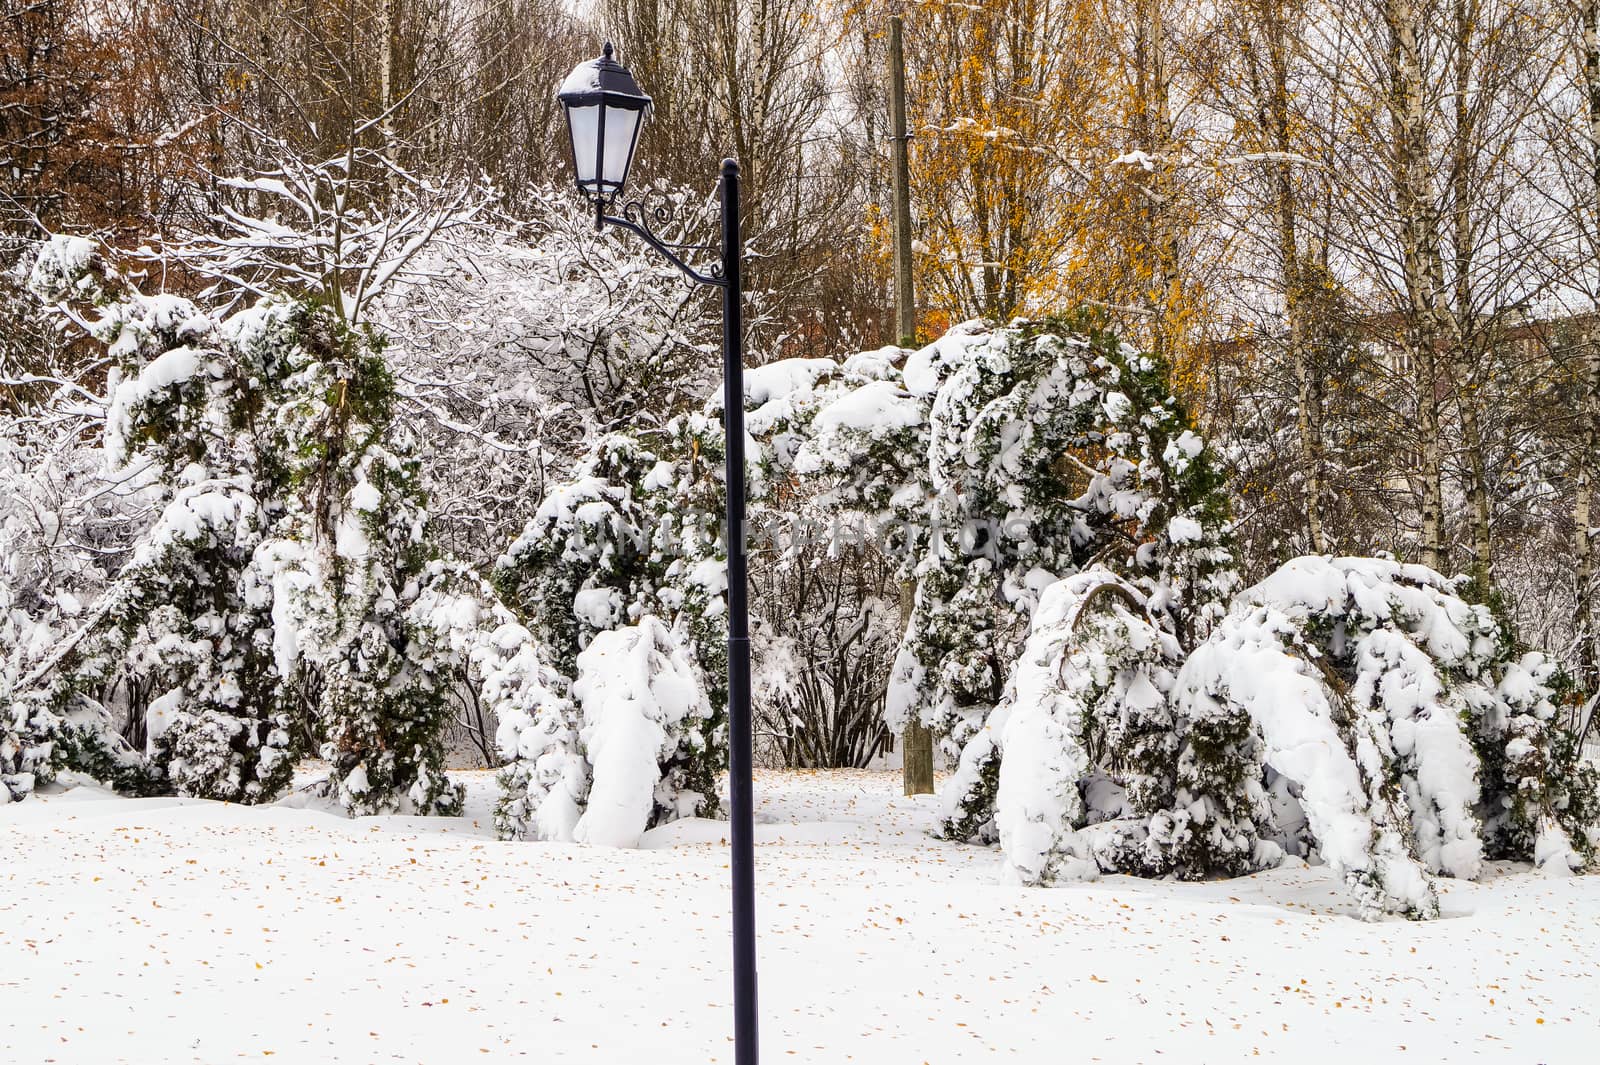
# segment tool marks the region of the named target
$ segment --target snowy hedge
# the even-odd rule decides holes
[[[1165,367],[1079,317],[995,326],[967,322],[917,352],[885,347],[844,361],[790,358],[751,370],[747,395],[753,518],[813,519],[877,544],[913,591],[886,698],[891,726],[915,717],[939,735],[957,766],[944,791],[946,836],[1000,843],[1010,877],[1031,884],[1116,872],[1187,878],[1239,875],[1292,855],[1317,856],[1341,873],[1366,914],[1436,915],[1436,876],[1479,877],[1488,859],[1520,859],[1557,875],[1589,869],[1600,841],[1600,799],[1561,713],[1573,696],[1555,663],[1524,653],[1491,609],[1462,600],[1453,581],[1420,567],[1373,559],[1302,558],[1237,596],[1226,497],[1215,460],[1171,391]],[[270,298],[224,318],[176,296],[143,296],[81,241],[54,239],[33,262],[33,291],[105,349],[109,366],[100,457],[152,506],[118,564],[44,597],[0,588],[0,800],[20,798],[64,768],[128,789],[263,803],[284,791],[295,759],[314,750],[332,765],[324,792],[351,813],[458,810],[461,792],[442,772],[450,689],[466,677],[499,721],[501,834],[631,846],[662,821],[718,813],[717,777],[726,764],[726,565],[719,402],[637,431],[597,435],[567,482],[550,489],[488,582],[432,543],[417,461],[400,441],[394,385],[379,342],[317,304]],[[7,567],[32,573],[27,536],[6,523]]]
[[[1584,868],[1596,845],[1594,784],[1557,719],[1560,674],[1540,656],[1519,656],[1489,610],[1463,602],[1437,573],[1370,560],[1301,559],[1237,598],[1225,493],[1216,463],[1171,392],[1164,367],[1078,317],[995,327],[968,322],[918,352],[884,349],[845,361],[791,360],[760,369],[750,425],[763,438],[763,476],[795,475],[815,487],[814,505],[845,523],[872,530],[915,585],[915,606],[899,649],[888,701],[896,726],[913,713],[940,735],[958,767],[943,789],[948,837],[1001,843],[1010,875],[1027,884],[1113,871],[1192,878],[1245,873],[1312,850],[1341,870],[1367,913],[1435,914],[1434,875],[1477,876],[1485,856],[1526,858],[1554,871]]]
[[[1102,864],[1123,862],[1120,854],[1139,843],[1128,813],[1165,806],[1171,791],[1171,717],[1167,701],[1182,654],[1174,638],[1151,622],[1145,598],[1131,585],[1098,566],[1047,588],[1034,615],[1027,644],[1013,669],[1005,693],[977,739],[967,747],[949,795],[964,796],[973,788],[964,778],[998,764],[994,812],[996,830],[1011,876],[1024,883],[1093,874]]]

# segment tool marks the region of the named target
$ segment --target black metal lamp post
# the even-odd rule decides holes
[[[754,1065],[758,1062],[752,804],[752,740],[745,534],[745,470],[740,262],[742,249],[739,221],[739,164],[724,158],[720,169],[721,263],[702,274],[684,261],[679,252],[714,248],[665,242],[651,230],[648,218],[665,218],[665,211],[649,212],[635,201],[610,210],[624,188],[641,127],[652,103],[627,70],[614,60],[612,43],[605,43],[602,56],[575,67],[557,94],[567,116],[577,187],[594,203],[597,230],[608,223],[635,232],[696,283],[722,288],[729,634],[730,802],[736,1065]]]

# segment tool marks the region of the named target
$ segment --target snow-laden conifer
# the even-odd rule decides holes
[[[588,768],[576,748],[577,713],[568,698],[569,679],[550,667],[533,633],[505,606],[490,583],[459,561],[440,559],[429,562],[422,577],[422,590],[409,611],[419,640],[415,653],[437,672],[450,660],[464,663],[484,705],[499,723],[499,744],[508,761],[500,774],[501,801],[496,807],[496,825],[503,837],[533,835],[539,838],[568,838],[579,817],[588,782]]]
[[[1189,731],[1180,765],[1200,757],[1213,734],[1232,736],[1257,759],[1261,771],[1288,783],[1318,854],[1342,874],[1365,913],[1429,917],[1439,912],[1433,876],[1478,877],[1486,855],[1535,860],[1557,872],[1581,867],[1597,836],[1592,774],[1580,770],[1564,731],[1553,725],[1551,675],[1540,656],[1515,656],[1503,629],[1488,608],[1459,599],[1451,582],[1424,567],[1374,559],[1310,557],[1294,560],[1242,594],[1210,639],[1189,657],[1177,679],[1175,704]],[[1169,836],[1171,847],[1195,849],[1193,862],[1206,869],[1262,828],[1259,806],[1243,818],[1234,810],[1204,811]]]
[[[291,743],[270,664],[268,613],[248,596],[247,569],[266,531],[258,451],[240,425],[247,391],[233,372],[227,337],[219,324],[186,299],[144,296],[106,268],[86,241],[58,237],[40,249],[32,270],[31,286],[105,345],[114,365],[105,428],[105,462],[112,471],[138,465],[155,472],[169,497],[152,527],[136,543],[131,558],[78,629],[18,681],[24,698],[44,701],[50,713],[91,702],[118,677],[134,677],[151,694],[142,719],[143,759],[107,758],[111,743],[88,744],[61,762],[133,789],[171,788],[181,793],[251,802],[274,796],[289,781]]]
[[[393,385],[376,340],[350,329],[325,307],[269,297],[220,321],[183,298],[143,295],[102,262],[84,242],[59,237],[41,250],[33,270],[33,289],[106,347],[114,365],[103,441],[109,467],[150,470],[167,499],[156,523],[135,543],[131,559],[70,636],[17,680],[21,697],[42,702],[54,716],[128,678],[153,695],[137,723],[145,743],[141,785],[237,801],[269,800],[287,784],[298,736],[310,735],[332,768],[324,788],[352,813],[453,810],[460,794],[444,777],[441,732],[448,718],[444,674],[423,656],[416,605],[432,555],[415,461],[395,442]],[[108,775],[100,751],[82,768]]]
[[[574,700],[582,709],[579,739],[593,770],[593,783],[571,836],[581,842],[632,848],[650,825],[697,814],[705,798],[691,786],[699,746],[705,743],[704,723],[712,716],[697,673],[683,645],[660,620],[647,615],[634,624],[596,634],[579,657],[578,680],[573,687]]]
[[[1485,785],[1485,800],[1482,807],[1489,856],[1528,859],[1553,876],[1591,869],[1600,845],[1600,774],[1583,760],[1576,735],[1562,724],[1558,701],[1571,695],[1569,681],[1554,662],[1540,652],[1527,652],[1506,666],[1495,691],[1497,704],[1481,715],[1475,732]]]
[[[627,843],[658,822],[686,815],[712,816],[717,812],[716,777],[726,762],[726,554],[719,538],[722,495],[720,425],[705,413],[679,416],[648,436],[614,433],[598,438],[570,482],[553,488],[496,569],[495,583],[531,626],[569,696],[502,717],[497,740],[509,763],[501,775],[500,831],[513,837],[575,838],[593,795],[611,807],[619,794],[655,796],[641,823],[605,815],[589,821],[599,841]],[[655,702],[649,681],[618,688],[607,679],[619,660],[641,657],[640,676],[667,675],[701,693],[691,709],[663,696]],[[646,769],[642,746],[616,739],[619,728],[637,738],[652,729],[662,730]],[[622,632],[637,655],[623,651]]]
[[[946,753],[963,765],[948,787],[946,833],[953,838],[992,838],[1000,750],[983,728],[999,701],[1041,595],[1054,582],[1098,563],[1133,584],[1161,631],[1190,647],[1220,616],[1237,581],[1228,544],[1226,505],[1214,463],[1167,384],[1165,367],[1080,319],[1054,319],[997,328],[977,322],[962,324],[922,350],[866,353],[847,362],[817,403],[792,464],[795,472],[819,479],[826,504],[864,516],[916,585],[913,610],[893,666],[886,710],[892,728],[914,715],[942,737]]]
[[[1095,567],[1046,588],[1032,617],[1028,640],[1010,675],[1004,696],[979,735],[964,751],[958,775],[974,772],[991,758],[998,762],[994,821],[1009,875],[1026,884],[1095,876],[1102,868],[1118,869],[1138,847],[1144,830],[1136,814],[1165,806],[1170,796],[1173,731],[1167,698],[1180,657],[1175,639],[1151,622],[1142,593],[1103,568]],[[958,784],[947,791],[947,799],[966,795],[972,787]]]

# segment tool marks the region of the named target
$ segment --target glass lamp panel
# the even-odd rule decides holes
[[[597,151],[600,135],[600,104],[583,106],[568,106],[567,111],[577,182],[580,186],[593,187],[597,180]]]
[[[644,111],[627,108],[608,107],[605,118],[604,133],[605,145],[603,157],[604,173],[602,177],[607,186],[614,189],[620,188],[625,184],[635,146],[635,139]]]

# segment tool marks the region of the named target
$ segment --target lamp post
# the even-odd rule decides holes
[[[752,736],[745,535],[745,450],[739,207],[739,165],[735,159],[723,159],[720,170],[721,262],[702,273],[687,263],[680,252],[713,251],[715,247],[665,242],[650,227],[650,218],[665,219],[665,210],[650,211],[637,202],[616,204],[626,183],[642,123],[651,109],[651,98],[643,93],[627,69],[613,59],[613,46],[608,40],[600,57],[577,65],[557,93],[567,119],[577,187],[594,204],[596,230],[610,224],[634,232],[693,281],[722,289],[728,605],[728,665],[730,737],[730,815],[736,1065],[754,1065],[758,1062],[752,801]]]

